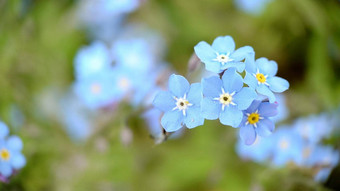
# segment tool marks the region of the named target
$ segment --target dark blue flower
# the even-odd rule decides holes
[[[263,136],[267,136],[271,134],[273,131],[275,127],[274,123],[268,118],[277,115],[277,104],[272,104],[268,102],[263,102],[259,100],[254,100],[250,106],[247,110],[243,111],[243,118],[242,122],[240,126],[240,136],[243,141],[246,145],[250,145],[253,144],[256,139],[257,135]]]
[[[204,123],[204,119],[201,115],[201,107],[200,103],[202,98],[201,87],[200,83],[195,83],[191,85],[189,83],[183,76],[172,74],[169,79],[169,91],[162,91],[157,94],[153,102],[154,106],[164,112],[165,112],[161,120],[161,123],[164,129],[168,132],[173,132],[178,130],[184,125],[189,128],[193,128],[201,125]]]
[[[257,96],[256,92],[252,89],[248,87],[243,87],[243,80],[241,76],[237,73],[235,69],[228,69],[223,75],[221,80],[219,77],[215,76],[208,78],[202,78],[202,85],[203,93],[204,97],[202,101],[202,114],[206,119],[213,120],[219,118],[221,123],[225,125],[229,125],[233,127],[238,127],[242,120],[243,115],[242,110],[247,109],[252,102]]]

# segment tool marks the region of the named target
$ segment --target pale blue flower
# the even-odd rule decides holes
[[[278,108],[277,106],[278,112],[279,113],[275,116],[270,118],[272,119],[271,120],[275,123],[280,122],[284,120],[288,117],[289,113],[288,106],[287,108],[286,101],[286,97],[282,94],[277,94],[275,95],[276,99],[277,104],[278,102]]]
[[[236,151],[239,156],[244,159],[248,160],[252,160],[259,163],[262,163],[268,160],[272,153],[272,147],[273,149],[271,142],[269,138],[263,138],[259,136],[257,136],[255,142],[251,145],[246,145],[243,140],[239,139],[238,140],[236,147]]]
[[[106,70],[110,69],[112,61],[109,50],[108,49],[105,44],[99,41],[94,42],[88,46],[82,47],[78,52],[74,60],[75,74],[76,78],[79,80],[84,79],[90,76],[92,76]]]
[[[248,57],[253,57],[255,54],[253,48],[249,46],[245,46],[235,50],[235,42],[231,36],[223,36],[225,37],[220,36],[215,39],[212,45],[210,45],[204,41],[199,42],[194,48],[196,54],[201,61],[205,64],[206,70],[216,73],[219,73],[229,68],[237,68],[238,72],[242,72],[245,68],[245,62],[241,62]]]
[[[272,103],[276,100],[275,96],[273,92],[277,93],[281,93],[288,89],[289,85],[288,81],[282,78],[278,77],[275,76],[277,72],[278,68],[277,63],[274,61],[270,61],[266,58],[260,58],[255,61],[253,60],[255,59],[247,59],[246,62],[246,75],[244,79],[244,83],[245,83],[250,87],[254,89],[260,94],[264,95],[268,97],[270,102]]]
[[[270,136],[270,140],[272,141],[273,147],[273,154],[272,163],[278,166],[282,166],[288,163],[289,162],[293,162],[296,164],[301,164],[303,160],[303,155],[302,155],[305,143],[301,136],[300,136],[293,131],[288,127],[280,127],[282,128],[278,128],[272,136]]]
[[[250,14],[257,15],[263,12],[269,2],[273,1],[271,0],[234,0],[234,2],[239,9],[245,12]]]
[[[277,104],[272,104],[268,102],[263,102],[259,100],[256,100],[252,102],[252,104],[244,111],[243,112],[243,119],[241,124],[240,125],[240,136],[243,141],[246,145],[250,145],[254,143],[258,135],[264,137],[269,135],[274,131],[275,125],[271,120],[270,117],[277,115]]]
[[[6,138],[9,134],[9,130],[8,127],[4,122],[0,121],[0,140],[2,140]]]
[[[225,125],[229,125],[233,127],[238,127],[242,120],[243,116],[242,110],[247,109],[252,102],[257,96],[256,92],[252,89],[248,87],[243,87],[243,80],[241,76],[233,68],[225,71],[221,80],[219,77],[215,76],[208,78],[202,78],[202,88],[204,97],[202,101],[202,116],[207,119],[212,120],[219,119],[221,123]]]
[[[204,124],[204,119],[201,115],[201,104],[200,104],[202,97],[201,84],[197,83],[190,85],[188,81],[182,76],[174,74],[170,76],[168,85],[169,91],[162,91],[157,94],[153,102],[154,106],[164,112],[165,112],[161,120],[161,123],[164,129],[168,132],[173,132],[178,130],[184,126],[184,125],[188,128],[193,128]]]
[[[22,168],[26,164],[26,160],[24,156],[22,155],[21,151],[23,147],[23,144],[20,138],[16,136],[11,136],[4,140],[0,140],[0,174],[4,176],[4,177],[8,177],[12,175],[13,171],[14,170],[18,170]]]

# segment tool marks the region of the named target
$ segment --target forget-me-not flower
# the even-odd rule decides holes
[[[245,46],[235,50],[235,42],[231,36],[220,36],[215,39],[211,45],[204,41],[199,42],[194,48],[196,54],[200,60],[204,63],[207,70],[215,73],[219,73],[226,69],[231,68],[237,68],[238,72],[242,72],[245,67],[245,63],[241,61],[247,58],[247,57],[251,57],[255,55],[253,48],[249,46]]]
[[[238,8],[243,11],[250,14],[257,15],[263,12],[263,11],[266,7],[268,3],[272,1],[273,0],[234,0],[235,3]]]
[[[109,69],[111,66],[112,59],[111,58],[110,53],[108,49],[105,44],[99,41],[94,41],[91,45],[81,48],[78,52],[74,60],[75,74],[76,78],[79,79],[84,79],[92,75],[100,73],[101,71]]]
[[[0,121],[0,140],[1,140],[5,139],[8,135],[9,134],[9,130],[7,126],[4,122]]]
[[[272,151],[272,146],[270,140],[267,138],[263,138],[259,136],[257,136],[255,142],[251,145],[246,145],[243,143],[245,142],[240,139],[238,139],[238,141],[236,145],[236,151],[238,155],[242,158],[246,160],[252,160],[256,162],[264,162],[268,160],[271,155]]]
[[[24,156],[23,156],[21,152],[23,145],[23,144],[20,138],[16,136],[11,136],[4,140],[0,140],[0,174],[4,176],[4,177],[8,177],[12,175],[13,171],[13,170],[17,170],[21,168],[26,164],[26,160]]]
[[[234,68],[232,68],[225,71],[221,80],[219,77],[215,76],[208,78],[202,78],[202,88],[204,97],[202,101],[202,114],[206,119],[213,120],[219,118],[220,122],[225,125],[229,125],[233,127],[238,127],[242,120],[243,116],[242,110],[247,109],[252,102],[257,96],[256,92],[252,89],[248,87],[243,87],[243,80],[240,74],[238,74]]]
[[[274,123],[268,118],[277,115],[277,104],[272,104],[268,102],[263,102],[259,100],[256,100],[252,102],[252,103],[249,107],[249,108],[244,111],[243,112],[243,119],[241,124],[240,125],[240,136],[243,141],[246,145],[250,145],[254,143],[256,139],[257,135],[263,136],[267,136],[270,135],[273,131],[275,127]]]
[[[289,82],[286,80],[282,78],[278,77],[275,76],[277,72],[278,68],[277,63],[274,61],[270,61],[266,58],[260,58],[255,61],[253,60],[255,59],[247,59],[246,62],[246,75],[244,79],[244,82],[250,87],[256,89],[257,92],[268,97],[271,103],[275,102],[275,96],[273,92],[277,93],[281,93],[288,89],[289,87]]]
[[[182,76],[174,74],[170,76],[168,85],[169,91],[162,91],[157,94],[153,102],[154,106],[164,112],[165,112],[161,120],[161,123],[164,129],[168,132],[173,132],[178,130],[184,125],[188,128],[193,128],[204,124],[204,119],[201,115],[201,98],[202,100],[201,84],[195,83],[190,85],[188,81]]]

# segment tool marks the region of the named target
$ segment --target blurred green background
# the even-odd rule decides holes
[[[60,190],[64,191],[91,190],[152,190],[163,191],[182,190],[209,191],[232,190],[327,190],[339,184],[340,175],[338,167],[325,184],[318,184],[305,172],[283,169],[276,170],[250,162],[243,161],[235,154],[236,130],[222,125],[215,121],[206,121],[205,125],[187,132],[181,139],[168,141],[155,147],[141,119],[132,120],[129,125],[133,133],[133,142],[127,145],[122,143],[120,132],[122,128],[120,123],[112,120],[84,143],[74,143],[69,138],[55,116],[46,114],[44,109],[50,100],[43,100],[47,88],[67,91],[74,79],[73,72],[73,59],[79,47],[90,43],[84,30],[80,29],[75,22],[76,1],[66,0],[0,0],[0,118],[11,127],[11,133],[20,135],[24,142],[24,153],[27,159],[27,165],[12,179],[11,184],[0,184],[0,190]],[[142,23],[162,34],[166,40],[168,49],[166,59],[180,75],[186,74],[188,61],[196,44],[203,40],[211,43],[217,36],[230,35],[234,38],[237,47],[248,45],[252,46],[256,53],[256,58],[266,57],[279,63],[279,76],[286,78],[292,86],[286,95],[291,118],[336,109],[340,107],[340,2],[336,0],[275,0],[269,4],[261,15],[255,16],[244,13],[235,8],[233,1],[223,0],[147,0],[139,9],[128,16],[128,22]],[[13,113],[19,108],[25,118],[22,124],[13,123]],[[339,140],[335,139],[330,142],[339,148]]]

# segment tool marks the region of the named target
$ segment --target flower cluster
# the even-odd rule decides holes
[[[220,75],[203,78],[200,83],[194,83],[190,85],[188,81],[182,76],[174,75],[170,77],[168,85],[169,91],[162,91],[158,93],[154,100],[153,105],[164,112],[161,122],[164,129],[168,132],[177,131],[183,127],[192,128],[202,125],[205,119],[212,120],[218,119],[224,125],[240,128],[240,136],[245,144],[249,145],[253,144],[257,136],[268,136],[274,129],[274,124],[270,118],[276,115],[278,105],[274,93],[281,93],[289,88],[289,83],[285,80],[276,76],[278,67],[275,61],[270,61],[265,58],[260,58],[255,61],[255,53],[252,47],[245,46],[235,50],[235,43],[231,36],[225,36],[223,37],[217,37],[211,46],[205,42],[198,43],[194,48],[196,55],[205,65],[206,70]],[[245,72],[244,79],[241,74]]]
[[[23,148],[23,144],[21,140],[18,136],[13,135],[9,137],[9,130],[6,124],[0,121],[0,181],[7,182],[8,182],[8,178],[14,174],[19,170],[25,166],[26,162],[26,160],[24,156],[21,152],[22,148]]]
[[[321,144],[322,140],[329,137],[336,127],[340,125],[337,115],[323,113],[323,114],[306,117],[297,119],[292,125],[286,125],[279,127],[273,135],[265,139],[260,138],[258,137],[253,145],[245,147],[241,140],[237,143],[236,149],[238,154],[244,159],[249,159],[261,163],[266,164],[269,162],[275,166],[281,167],[292,163],[301,168],[314,169],[314,179],[318,181],[325,181],[334,167],[339,163],[340,155],[339,151],[335,150],[330,146]]]

